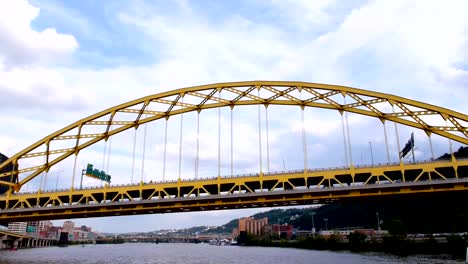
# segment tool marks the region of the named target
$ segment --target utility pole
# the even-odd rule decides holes
[[[80,191],[82,189],[83,179],[83,177],[86,172],[86,171],[84,168],[82,171],[80,183]]]
[[[279,216],[277,222],[278,220],[278,239],[281,239],[281,228],[280,219]]]

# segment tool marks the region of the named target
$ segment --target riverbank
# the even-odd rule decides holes
[[[368,239],[367,237],[358,235],[351,236],[345,241],[341,241],[334,237],[327,238],[316,236],[303,237],[292,241],[283,240],[279,241],[257,239],[249,237],[243,245],[248,246],[277,247],[299,248],[303,249],[320,250],[328,250],[337,251],[348,250],[354,252],[378,252],[394,254],[398,256],[421,255],[448,255],[455,259],[465,259],[468,245],[468,237],[463,237],[457,236],[447,237],[446,242],[440,242],[432,237],[419,241],[411,240],[402,236],[386,236],[378,240]]]

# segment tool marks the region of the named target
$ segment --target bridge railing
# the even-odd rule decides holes
[[[354,168],[370,168],[390,166],[398,166],[401,164],[399,162],[391,162],[387,163],[380,163],[360,165],[355,165]],[[338,170],[347,170],[351,169],[350,166],[339,166],[335,167],[317,168],[309,169],[305,172],[335,171]],[[263,176],[272,176],[303,173],[305,170],[287,170],[285,171],[279,171],[263,173]],[[404,167],[404,165],[412,165],[434,163],[441,163],[446,162],[451,160],[449,159],[442,159],[440,160],[420,160],[414,163],[412,162],[406,162],[402,163]],[[261,175],[258,173],[244,173],[246,174],[229,175],[225,175],[219,176],[222,178],[236,178],[253,177],[257,177]],[[203,180],[214,180],[219,177],[203,177],[186,179],[182,179],[183,182],[193,182]],[[170,183],[174,183],[178,182],[177,178],[172,180],[143,182],[143,185],[153,184]],[[116,187],[133,186],[139,186],[141,183],[129,183],[125,184],[114,184],[107,186],[110,188]],[[46,193],[61,192],[70,191],[70,189],[50,189],[48,190],[42,190],[41,193]],[[13,195],[31,194],[35,194],[40,191],[31,191],[29,192],[13,193]],[[100,188],[97,186],[92,187],[86,187],[80,189],[82,190],[93,189]],[[468,160],[468,158],[460,158],[456,160],[462,161]]]

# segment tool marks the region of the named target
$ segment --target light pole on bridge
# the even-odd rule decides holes
[[[374,165],[374,161],[373,152],[372,143],[373,142],[369,141],[369,145],[371,157],[371,163],[373,167]]]

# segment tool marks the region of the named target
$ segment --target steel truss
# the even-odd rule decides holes
[[[390,121],[423,130],[429,135],[434,134],[468,145],[468,116],[464,114],[440,107],[393,95],[342,86],[301,82],[257,81],[244,82],[221,83],[184,88],[145,97],[115,106],[80,120],[49,135],[14,155],[9,159],[0,165],[0,170],[9,164],[13,164],[17,169],[11,172],[0,174],[0,177],[12,175],[18,175],[18,182],[0,181],[0,185],[10,186],[12,191],[19,192],[22,186],[43,172],[48,172],[50,168],[67,158],[73,155],[77,156],[81,150],[126,130],[157,120],[193,111],[201,111],[206,109],[247,105],[294,105],[302,107],[313,107],[353,113],[378,118],[383,122]],[[446,125],[442,125],[427,116],[437,116],[446,121]],[[337,96],[347,97],[347,103],[341,103]],[[293,96],[296,91],[301,92],[301,97]],[[41,161],[36,164],[28,161],[33,159]],[[90,134],[82,131],[101,131]],[[397,108],[397,112],[389,111],[393,107]],[[67,148],[60,147],[68,144]]]

